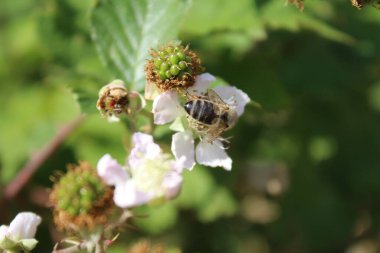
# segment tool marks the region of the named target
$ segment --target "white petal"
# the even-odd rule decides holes
[[[1,225],[0,228],[0,242],[4,240],[4,238],[8,235],[8,231],[9,227],[5,225]]]
[[[37,229],[37,227],[41,222],[41,217],[31,212],[22,212],[18,214],[10,224],[8,232],[11,237],[18,240],[23,239],[30,239],[34,237]]]
[[[107,185],[115,185],[122,182],[126,181],[129,177],[128,173],[120,166],[116,160],[112,159],[112,158],[109,154],[105,154],[98,162],[97,167],[98,174]]]
[[[196,150],[196,159],[198,163],[212,167],[222,167],[226,170],[231,170],[232,166],[232,159],[230,158],[222,147],[222,143],[218,140],[216,140],[211,144],[205,141],[202,141],[197,145]]]
[[[183,166],[183,168],[187,168],[191,170],[195,164],[194,157],[194,142],[192,134],[189,130],[184,132],[179,132],[173,135],[172,138],[172,142],[171,149],[177,161],[178,161],[182,162]]]
[[[246,93],[235,87],[231,86],[221,86],[214,88],[215,92],[222,98],[222,100],[229,104],[236,106],[236,111],[239,117],[243,114],[245,105],[249,102],[250,102],[250,99]]]
[[[133,148],[130,153],[130,155],[128,159],[128,162],[131,168],[136,168],[146,159],[154,159],[160,155],[161,151],[161,150],[158,144],[154,143],[153,136],[139,132],[135,133],[134,133],[132,138],[133,142]]]
[[[133,180],[129,180],[124,183],[116,185],[114,192],[114,201],[117,206],[123,208],[128,208],[144,204],[150,201],[153,197],[153,195],[144,193],[139,191],[135,188]]]
[[[202,74],[197,76],[194,85],[188,89],[188,92],[192,94],[196,94],[200,95],[202,93],[207,92],[205,91],[209,88],[210,84],[216,80],[216,78],[212,75],[208,73],[204,73]]]
[[[165,175],[164,179],[162,184],[165,189],[165,194],[166,198],[171,199],[175,197],[179,194],[182,184],[183,179],[182,178],[181,174],[175,171],[171,171]]]
[[[182,108],[179,103],[177,94],[173,91],[169,91],[164,93],[163,93],[158,96],[154,99],[153,105],[152,112],[154,115],[154,123],[160,125],[165,124],[172,121],[182,114],[183,112]]]

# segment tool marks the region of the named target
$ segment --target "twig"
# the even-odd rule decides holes
[[[51,252],[54,253],[72,253],[77,252],[81,250],[86,249],[87,245],[86,246],[86,242],[81,242],[83,243],[80,243],[76,245],[66,248],[62,249],[58,249],[54,248],[55,249]]]
[[[10,199],[16,196],[19,192],[30,179],[32,176],[43,163],[57,150],[62,143],[80,124],[84,120],[85,116],[84,115],[80,115],[71,122],[61,128],[56,135],[46,147],[32,155],[29,160],[19,173],[5,188],[4,193],[5,198]]]

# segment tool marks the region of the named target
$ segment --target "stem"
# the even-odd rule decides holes
[[[72,253],[82,250],[86,249],[86,242],[82,242],[78,244],[67,248],[61,249],[56,249],[54,248],[52,252],[53,253]]]
[[[84,120],[85,116],[84,115],[80,115],[71,122],[61,128],[56,135],[46,147],[37,152],[31,157],[27,163],[21,170],[18,174],[6,187],[4,191],[4,196],[8,199],[15,197],[19,192],[28,182],[32,176],[45,161],[55,152],[64,141],[80,124]]]

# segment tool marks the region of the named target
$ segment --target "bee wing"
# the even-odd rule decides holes
[[[208,89],[206,95],[209,99],[211,101],[218,104],[225,104],[225,103],[214,90],[210,89]]]

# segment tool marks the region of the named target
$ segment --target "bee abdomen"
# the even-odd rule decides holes
[[[213,121],[217,116],[214,111],[214,107],[213,103],[210,102],[205,100],[194,100],[187,102],[184,106],[184,108],[189,115],[196,120],[197,120],[205,124],[212,124]]]

